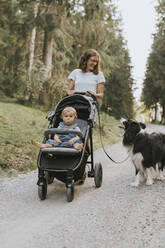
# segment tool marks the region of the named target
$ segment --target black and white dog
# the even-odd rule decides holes
[[[125,130],[123,138],[123,145],[128,148],[129,153],[130,151],[132,161],[135,167],[136,172],[136,176],[135,181],[130,185],[134,186],[138,186],[142,181],[146,180],[146,185],[152,185],[153,183],[153,173],[154,171],[156,176],[155,179],[163,180],[165,179],[163,175],[163,169],[165,166],[165,134],[157,133],[151,133],[151,134],[144,132],[145,127],[147,126],[143,123],[132,120],[128,120],[122,122],[124,126],[123,129]]]

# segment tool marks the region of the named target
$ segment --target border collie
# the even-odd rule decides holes
[[[147,126],[143,123],[132,120],[128,120],[122,122],[124,126],[123,129],[125,130],[123,138],[123,145],[128,148],[129,153],[130,151],[132,161],[135,167],[136,173],[135,181],[131,185],[136,187],[142,182],[146,181],[146,185],[153,185],[153,171],[156,176],[155,179],[164,180],[163,171],[164,166],[165,168],[165,135],[161,133],[152,133],[150,134],[143,131]]]

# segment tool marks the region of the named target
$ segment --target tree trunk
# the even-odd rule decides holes
[[[31,73],[33,65],[34,57],[35,46],[36,32],[36,27],[34,27],[31,32],[30,39],[29,54],[29,66],[28,71],[29,79],[31,79]],[[34,16],[36,19],[38,12],[39,4],[38,0],[34,2]]]
[[[163,105],[162,108],[161,123],[162,124],[164,124],[165,122],[165,105]]]
[[[154,122],[156,122],[157,118],[157,105],[156,103],[154,109],[155,107],[155,109]]]
[[[53,37],[52,32],[45,30],[44,42],[43,55],[43,61],[46,68],[46,78],[50,79],[52,74],[52,64],[53,48]]]
[[[52,73],[52,65],[53,47],[53,33],[49,31],[45,30],[44,38],[43,55],[43,62],[45,66],[46,70],[45,73],[45,77],[47,80],[51,79]],[[49,106],[50,102],[49,91],[49,83],[46,81],[43,85],[43,90],[41,100],[42,98],[42,102],[45,106]]]
[[[53,48],[53,44],[54,40],[53,36],[53,32],[58,21],[57,18],[57,7],[56,2],[53,2],[52,0],[52,2],[48,7],[45,20],[46,21],[46,25],[44,33],[44,37],[43,54],[43,62],[45,66],[45,77],[47,80],[44,84],[43,87],[42,97],[42,101],[45,106],[49,106],[50,104],[50,97],[49,95],[50,85],[48,80],[52,78],[52,66]],[[60,14],[60,18],[61,20],[61,16]]]

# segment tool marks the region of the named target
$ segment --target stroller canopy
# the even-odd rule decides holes
[[[62,110],[66,107],[70,106],[76,109],[77,113],[77,118],[93,122],[95,120],[96,108],[96,102],[92,97],[88,97],[84,95],[77,94],[73,94],[75,95],[65,97],[58,103],[55,110],[51,112],[48,116],[48,120],[52,121],[55,116],[57,118],[55,119],[60,119],[60,117]]]

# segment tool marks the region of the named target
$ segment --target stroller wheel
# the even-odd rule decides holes
[[[74,188],[73,184],[69,184],[71,185],[67,185],[66,189],[67,197],[67,201],[70,202],[73,200],[74,196]]]
[[[45,200],[47,195],[47,184],[42,184],[44,185],[39,185],[38,188],[38,195],[40,199],[41,200]]]
[[[102,178],[103,174],[102,171],[102,167],[101,163],[96,163],[95,166],[95,173],[94,178],[95,186],[97,187],[101,187],[102,183]]]
[[[48,184],[52,184],[54,180],[54,176],[52,175],[47,171],[45,172],[45,176],[47,183]]]

